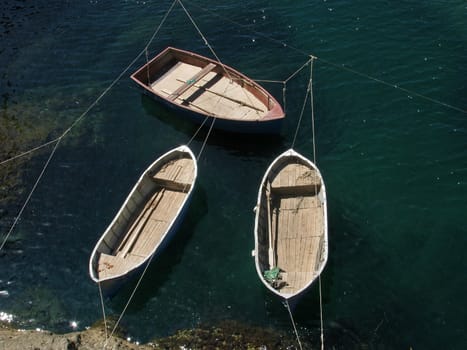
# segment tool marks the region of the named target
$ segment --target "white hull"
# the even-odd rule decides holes
[[[111,296],[127,280],[139,273],[151,257],[159,253],[165,246],[176,231],[184,215],[192,195],[197,175],[197,166],[195,157],[187,146],[180,146],[164,154],[151,164],[141,176],[111,223],[105,231],[93,250],[89,264],[89,272],[92,279],[101,286],[104,295]]]
[[[309,160],[291,148],[277,157],[271,164],[264,175],[259,189],[257,201],[254,232],[255,236],[255,247],[254,254],[256,268],[259,278],[268,289],[290,303],[296,302],[297,298],[305,292],[321,273],[326,264],[328,256],[328,237],[326,191],[323,180],[318,168]]]

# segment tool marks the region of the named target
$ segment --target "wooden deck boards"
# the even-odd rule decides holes
[[[321,242],[324,237],[323,224],[323,208],[317,196],[313,195],[306,195],[297,197],[281,196],[273,193],[272,224],[273,239],[277,262],[276,264],[282,271],[282,280],[287,283],[280,290],[284,293],[295,293],[306,285],[315,275],[319,266],[321,250]]]
[[[175,217],[178,209],[186,196],[186,193],[165,189],[161,189],[152,196],[156,198],[155,202],[148,201],[146,205],[141,212],[141,216],[136,219],[138,223],[124,240],[124,244],[120,246],[118,251],[113,255],[101,254],[99,258],[99,266],[100,276],[113,275],[125,272],[138,264],[153,251],[154,247],[158,245],[166,232],[169,224]]]
[[[135,255],[130,254],[124,259],[111,255],[101,253],[98,259],[98,267],[97,269],[100,279],[103,279],[124,273],[128,270],[129,266],[134,266],[138,264],[145,259]]]
[[[168,98],[172,101],[174,100],[181,95],[191,87],[193,86],[206,75],[216,67],[217,66],[212,63],[210,63],[207,65],[186,81],[185,80],[184,85],[182,85],[170,94]]]
[[[194,166],[192,158],[178,158],[171,161],[166,164],[153,175],[163,182],[157,184],[153,184],[154,188],[153,192],[142,206],[138,215],[129,226],[125,235],[119,245],[113,253],[113,255],[104,254],[100,254],[98,262],[98,271],[100,279],[122,274],[140,264],[154,249],[161,241],[168,229],[169,225],[175,218],[180,207],[188,194],[189,187],[191,186],[194,178]],[[179,184],[175,189],[170,186],[164,187],[160,184],[165,183],[169,184],[171,182]]]
[[[274,189],[274,187],[287,187],[303,185],[319,185],[320,181],[319,177],[315,171],[303,164],[297,163],[290,163],[281,168],[280,171],[276,175],[272,181],[271,185]]]
[[[211,71],[206,73],[199,67],[179,62],[160,78],[151,85],[152,89],[159,94],[164,95],[173,102],[186,105],[210,114],[230,119],[241,120],[257,120],[263,117],[267,113],[267,109],[261,101],[235,81]],[[186,84],[192,81],[193,77],[196,77],[196,83]],[[198,73],[203,76],[198,80]],[[221,97],[226,95],[228,98]]]
[[[193,182],[194,174],[194,165],[191,159],[187,158],[178,158],[180,159],[175,159],[168,163],[153,175],[153,178],[181,183],[189,185]]]

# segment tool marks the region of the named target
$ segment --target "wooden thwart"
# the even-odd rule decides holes
[[[258,273],[263,283],[276,294],[287,300],[291,300],[305,291],[320,274],[327,260],[327,220],[325,187],[320,172],[312,162],[292,149],[289,149],[277,157],[269,167],[264,177],[259,190],[255,222],[255,262]],[[270,281],[268,273],[273,265],[278,268],[280,272],[276,280]],[[271,259],[271,252],[274,254]]]
[[[162,187],[175,191],[186,192],[191,188],[191,184],[189,183],[184,183],[179,181],[175,181],[163,178],[157,177],[152,177],[152,180]]]
[[[212,63],[210,63],[207,65],[200,71],[191,78],[186,81],[184,85],[181,86],[173,92],[168,96],[168,99],[172,101],[179,97],[182,94],[200,80],[211,71],[216,67],[216,65]]]
[[[196,158],[188,146],[182,145],[171,150],[162,155],[149,166],[140,177],[112,222],[108,227],[96,245],[89,261],[89,270],[91,278],[101,286],[103,295],[110,296],[125,282],[126,278],[141,272],[140,268],[161,250],[166,242],[174,235],[177,225],[183,216],[194,186],[197,174]],[[161,183],[151,180],[155,175],[161,179]]]
[[[320,189],[321,185],[317,184],[305,184],[301,185],[296,185],[284,186],[272,187],[273,191],[278,194],[283,195],[314,195],[318,193]]]

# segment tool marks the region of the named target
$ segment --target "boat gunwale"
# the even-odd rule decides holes
[[[151,95],[154,95],[165,102],[191,113],[198,113],[207,116],[232,122],[253,123],[262,122],[266,122],[285,118],[285,113],[279,103],[274,96],[263,87],[252,79],[233,68],[223,63],[193,52],[188,51],[169,46],[162,51],[132,74],[130,78]],[[193,57],[207,63],[214,63],[221,71],[226,71],[237,76],[242,80],[246,82],[250,87],[249,92],[256,96],[259,90],[270,102],[272,109],[265,105],[267,109],[267,113],[259,119],[253,120],[242,120],[234,118],[230,118],[223,116],[219,116],[214,114],[195,111],[191,107],[175,103],[165,96],[153,90],[149,84],[151,82],[145,83],[137,76],[142,75],[147,68],[160,61],[168,55],[173,55],[175,60],[184,62],[183,57]]]
[[[328,256],[328,233],[327,210],[327,203],[326,190],[322,175],[319,169],[313,162],[296,151],[292,147],[275,158],[268,167],[263,177],[258,191],[258,195],[255,210],[255,217],[254,236],[255,240],[254,257],[256,270],[259,277],[263,284],[273,293],[286,300],[290,300],[298,296],[308,289],[321,274],[327,264]],[[320,264],[317,273],[301,288],[293,293],[282,293],[278,290],[272,287],[270,283],[267,282],[263,275],[259,261],[259,246],[258,231],[260,208],[262,200],[262,196],[265,187],[266,181],[274,168],[278,165],[281,160],[288,157],[295,157],[300,159],[313,168],[317,173],[321,183],[319,195],[322,200],[324,208],[323,217],[323,223],[324,227],[322,248],[324,250],[322,255],[323,259]]]
[[[148,261],[157,251],[173,228],[174,223],[175,223],[191,196],[195,186],[198,171],[196,158],[190,148],[186,145],[182,145],[168,151],[152,162],[140,176],[138,180],[127,196],[124,202],[96,244],[90,257],[89,264],[89,273],[92,280],[97,283],[101,283],[107,281],[117,280],[124,277],[133,271],[135,271]],[[144,179],[151,170],[163,161],[168,158],[173,154],[178,152],[188,154],[194,165],[193,173],[193,179],[190,188],[177,211],[176,215],[172,219],[157,245],[155,245],[151,252],[146,255],[143,260],[125,271],[121,273],[101,278],[98,277],[97,271],[96,273],[98,254],[102,254],[98,250],[104,240],[111,232],[114,225],[121,216],[124,210]]]

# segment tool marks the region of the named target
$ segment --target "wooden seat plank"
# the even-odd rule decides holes
[[[206,75],[216,67],[216,65],[212,63],[210,63],[207,65],[196,74],[185,82],[184,84],[174,91],[168,96],[168,99],[172,101],[179,97],[182,94],[191,87],[193,86]]]

